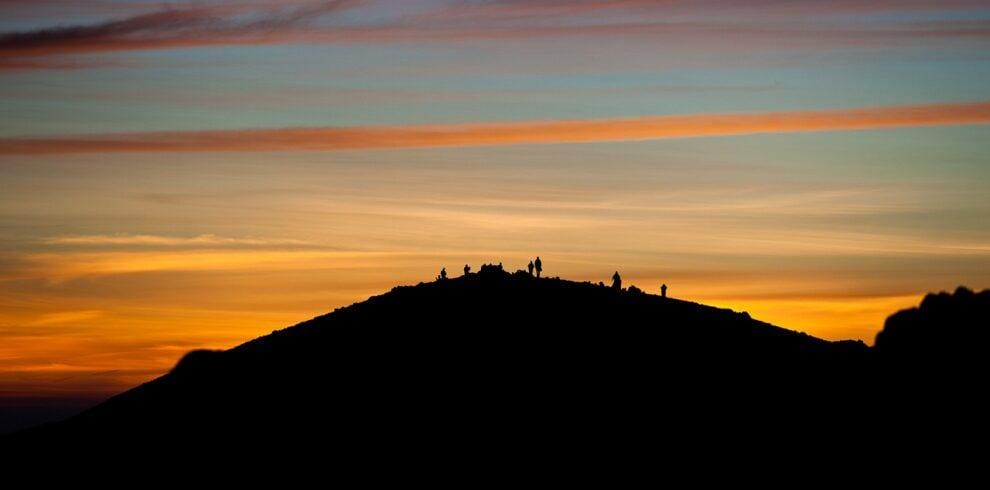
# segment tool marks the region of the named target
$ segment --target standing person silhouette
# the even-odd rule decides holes
[[[536,272],[536,277],[539,278],[541,274],[542,270],[542,262],[538,255],[538,257],[535,260],[534,264]]]
[[[667,287],[666,284],[662,284],[661,289],[661,297],[666,298]]]
[[[531,260],[528,265],[527,267],[530,275],[532,276],[533,275],[534,267],[535,267],[533,261]]]
[[[469,274],[471,269],[471,267],[467,264],[466,263],[463,270],[465,276]]]
[[[622,283],[621,278],[618,272],[616,271],[612,277],[612,288],[616,290],[621,290],[621,285]]]
[[[444,266],[444,268],[441,269],[440,276],[441,280],[445,280],[447,277],[447,273]]]

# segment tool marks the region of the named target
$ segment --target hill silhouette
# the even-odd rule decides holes
[[[207,439],[216,444],[245,440],[285,444],[309,438],[327,438],[336,447],[359,452],[383,444],[407,444],[421,440],[474,441],[550,430],[562,437],[581,426],[581,431],[641,424],[656,418],[688,424],[736,424],[749,413],[749,422],[831,415],[838,409],[891,406],[909,385],[912,395],[933,386],[913,372],[909,380],[894,369],[877,368],[877,358],[863,342],[831,342],[755,320],[747,314],[644,293],[633,287],[624,290],[551,278],[536,279],[525,272],[508,273],[489,265],[476,274],[404,287],[256,339],[226,351],[195,351],[186,355],[168,374],[117,396],[66,421],[22,432],[7,440],[26,448],[95,440],[131,447]]]
[[[941,358],[947,356],[984,356],[990,340],[990,289],[977,293],[965,287],[960,287],[952,294],[945,292],[926,295],[919,307],[900,311],[890,316],[886,321],[883,329],[876,337],[875,348],[878,352],[900,356]]]

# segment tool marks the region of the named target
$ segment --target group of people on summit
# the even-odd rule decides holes
[[[527,266],[529,274],[533,275],[535,269],[536,277],[539,278],[542,272],[542,262],[539,256],[537,256],[534,262],[532,259]],[[439,280],[447,279],[447,274],[444,266],[437,278]],[[471,271],[471,265],[465,264],[463,270],[464,275],[467,276]],[[502,264],[500,262],[497,266],[497,270],[503,270]],[[486,266],[482,265],[482,272],[484,272]]]
[[[543,268],[542,261],[538,255],[536,258],[528,263],[527,268],[529,275],[533,276],[535,270],[535,277],[540,279]],[[617,270],[612,277],[612,283],[611,288],[618,291],[622,291],[622,279]],[[485,273],[486,268],[490,267],[502,272],[503,268],[500,262],[497,266],[491,264],[483,265],[481,272]],[[447,279],[447,274],[446,269],[444,266],[437,277],[437,280],[443,280]],[[667,284],[662,284],[660,288],[661,292],[661,297],[666,297],[667,289]],[[465,264],[463,270],[464,275],[467,276],[471,271],[470,265]],[[638,289],[631,285],[630,289]],[[603,282],[598,284],[604,286]],[[522,270],[517,273],[523,273]]]

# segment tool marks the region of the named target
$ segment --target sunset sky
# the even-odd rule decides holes
[[[443,265],[457,276],[465,263],[502,262],[514,270],[539,254],[547,275],[604,282],[618,269],[625,282],[655,293],[664,282],[674,297],[747,311],[755,318],[825,338],[872,340],[888,314],[915,304],[928,291],[990,285],[990,1],[947,0],[529,1],[370,0],[366,1],[0,0],[0,398],[105,396],[160,375],[192,348],[225,348],[401,285],[431,280]]]

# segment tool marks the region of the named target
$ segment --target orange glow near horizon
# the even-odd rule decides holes
[[[35,301],[29,293],[11,299],[21,303],[15,312],[0,313],[0,324],[20,326],[6,331],[0,353],[0,384],[4,397],[58,397],[110,395],[167,372],[184,353],[195,348],[229,348],[253,338],[389,290],[392,286],[427,281],[440,263],[454,272],[466,261],[476,268],[484,261],[504,261],[508,269],[524,267],[525,256],[495,252],[486,260],[470,254],[374,253],[315,250],[237,250],[205,249],[180,251],[142,251],[66,252],[29,255],[16,275],[19,281],[42,280],[52,291],[49,301]],[[920,302],[919,294],[861,293],[859,297],[828,294],[776,297],[773,291],[812,291],[822,287],[813,280],[787,273],[767,275],[755,281],[745,276],[727,280],[712,270],[707,279],[699,268],[657,276],[650,270],[621,268],[627,284],[634,284],[656,295],[661,281],[671,284],[670,296],[748,312],[755,318],[829,339],[860,339],[870,343],[889,313]],[[611,264],[597,264],[595,256],[543,256],[548,274],[576,280],[607,281]],[[114,284],[131,285],[131,292],[99,293]],[[743,298],[734,295],[749,288],[756,296]],[[128,241],[124,236],[109,241]],[[144,237],[134,241],[157,241]]]

